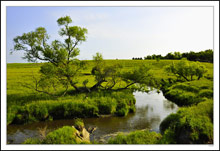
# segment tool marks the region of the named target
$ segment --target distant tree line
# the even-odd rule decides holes
[[[162,59],[166,59],[179,60],[183,58],[187,58],[187,60],[194,61],[206,62],[210,62],[213,63],[213,51],[212,49],[208,49],[208,50],[198,52],[194,52],[192,51],[184,53],[176,52],[173,53],[171,52],[164,56],[160,55],[152,54],[154,55],[149,55],[145,57],[144,56],[144,60],[155,59],[155,60]],[[143,58],[142,57],[138,58],[134,58],[133,56],[132,60],[143,60]]]
[[[143,60],[143,58],[142,57],[138,58],[133,57],[132,60]]]

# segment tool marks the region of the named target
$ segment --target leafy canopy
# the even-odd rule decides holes
[[[58,40],[54,40],[49,44],[49,36],[47,33],[46,29],[42,27],[38,27],[35,31],[28,32],[14,38],[14,50],[18,51],[19,50],[24,50],[25,53],[23,58],[30,62],[44,61],[49,62],[42,66],[40,71],[41,75],[40,80],[35,79],[35,84],[34,89],[40,92],[46,92],[48,95],[51,88],[54,90],[61,85],[67,90],[69,85],[73,86],[77,91],[78,89],[76,85],[77,83],[77,77],[80,73],[79,71],[84,67],[84,63],[76,58],[79,54],[80,50],[77,47],[78,45],[86,40],[87,29],[77,26],[70,26],[72,19],[68,16],[58,18],[57,22],[60,27],[59,35],[65,38],[63,42]]]
[[[192,78],[195,76],[196,76],[198,80],[204,76],[204,75],[207,71],[206,67],[199,62],[192,62],[187,60],[187,59],[184,58],[179,61],[179,62],[175,64],[173,63],[165,68],[167,72],[171,72],[172,73],[179,79],[183,79],[187,81],[191,81],[196,80]]]

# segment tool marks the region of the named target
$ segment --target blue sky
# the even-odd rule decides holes
[[[130,59],[133,57],[143,57],[148,55],[157,54],[165,55],[169,52],[179,51],[180,52],[199,51],[209,49],[213,49],[213,7],[13,7],[9,6],[7,9],[7,63],[27,62],[21,58],[25,52],[21,51],[15,52],[11,55],[9,53],[13,46],[13,38],[23,33],[35,30],[37,27],[41,26],[46,28],[51,40],[58,39],[62,39],[58,34],[59,27],[56,22],[57,19],[67,15],[71,17],[73,21],[73,25],[81,26],[88,29],[87,41],[79,45],[80,51],[79,59],[92,59],[92,57],[97,51],[103,54],[104,59]]]

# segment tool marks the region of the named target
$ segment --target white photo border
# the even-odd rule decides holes
[[[177,150],[181,149],[190,150],[219,150],[219,2],[217,1],[85,1],[23,1],[1,1],[1,148],[4,150],[104,150],[108,149],[115,150]],[[101,6],[129,6],[144,7],[142,6],[151,7],[149,6],[158,7],[205,7],[209,6],[213,7],[214,19],[214,26],[213,30],[214,36],[213,46],[214,50],[214,101],[214,144],[212,145],[18,145],[6,144],[7,140],[6,118],[6,79],[7,81],[6,72],[6,27],[7,29],[6,20],[6,6]]]

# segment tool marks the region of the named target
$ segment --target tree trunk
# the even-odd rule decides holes
[[[100,80],[102,81],[98,81],[95,85],[90,88],[91,91],[97,89],[102,83],[106,81],[107,80]]]
[[[126,89],[130,86],[136,83],[134,82],[127,85],[127,86],[123,88],[119,88],[118,90],[121,90]]]
[[[76,91],[79,91],[79,89],[73,82],[70,78],[71,77],[67,76],[68,81],[69,81],[71,86],[74,88],[75,88]]]
[[[191,81],[193,81],[193,75],[191,75]]]
[[[183,78],[187,81],[189,81],[186,77],[182,75]]]

